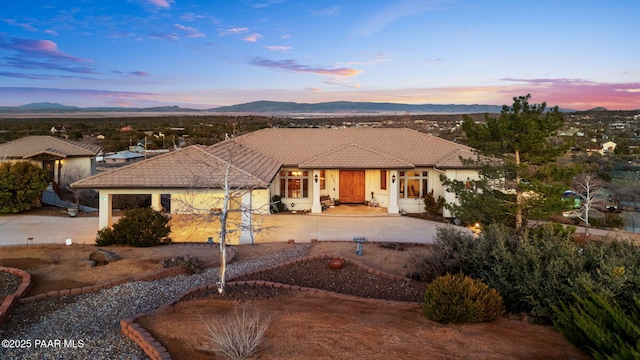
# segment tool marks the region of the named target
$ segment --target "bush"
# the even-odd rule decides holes
[[[557,225],[547,225],[528,229],[520,234],[514,234],[506,228],[498,226],[488,226],[476,240],[468,233],[449,228],[438,229],[432,253],[422,261],[420,272],[422,280],[429,280],[445,273],[463,273],[474,278],[481,279],[501,294],[507,311],[511,313],[527,313],[537,322],[552,324],[554,315],[552,305],[569,304],[575,300],[573,294],[586,295],[586,287],[614,298],[626,312],[633,304],[633,299],[640,291],[640,247],[628,242],[615,240],[599,241],[588,241],[582,245],[574,242],[572,234],[574,228]]]
[[[496,290],[490,288],[480,280],[476,280],[461,273],[455,275],[448,274],[437,278],[427,287],[423,309],[429,319],[442,323],[471,323],[492,321],[503,314],[504,310],[501,297]]]
[[[425,211],[433,216],[438,215],[440,211],[444,206],[446,204],[446,200],[442,197],[438,195],[437,201],[435,198],[433,189],[425,195],[424,199]]]
[[[231,359],[238,360],[247,359],[253,354],[261,349],[265,333],[269,324],[269,320],[264,318],[257,310],[249,311],[243,306],[241,311],[236,311],[234,315],[214,320],[205,321],[206,335],[208,336],[205,340],[203,346],[206,351],[210,351]]]
[[[170,244],[171,240],[168,236],[171,230],[168,224],[169,219],[160,212],[149,208],[126,210],[122,218],[110,228],[105,228],[99,231],[96,240],[96,245],[100,246],[119,245],[129,245],[139,247],[147,247]]]
[[[591,354],[596,359],[640,359],[640,301],[636,297],[634,308],[627,313],[614,301],[603,295],[589,291],[586,297],[576,296],[576,303],[569,305],[562,304],[559,308],[553,307],[558,317],[555,326],[563,335],[566,339],[577,347]]]
[[[278,195],[274,195],[271,200],[272,205],[272,209],[274,213],[284,212],[285,210],[285,206],[283,202],[282,204],[281,198],[282,197]]]
[[[18,162],[14,163],[6,163],[0,164],[0,214],[12,213],[16,213],[28,210],[32,208],[48,185],[48,181],[47,176],[44,170],[37,166],[27,162]]]

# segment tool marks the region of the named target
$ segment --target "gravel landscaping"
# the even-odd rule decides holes
[[[146,359],[147,357],[137,345],[121,334],[119,321],[133,314],[150,311],[169,301],[185,290],[201,285],[216,283],[219,269],[215,268],[196,275],[182,275],[155,281],[127,283],[92,293],[75,296],[65,296],[21,304],[14,309],[8,321],[0,327],[0,339],[21,340],[18,345],[11,348],[4,346],[0,349],[0,359]],[[269,267],[308,255],[310,246],[303,244],[280,252],[269,254],[253,260],[235,262],[227,266],[227,276],[231,277]]]

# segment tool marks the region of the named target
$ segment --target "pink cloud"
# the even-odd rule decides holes
[[[301,73],[310,73],[322,75],[341,76],[354,76],[360,73],[361,71],[356,69],[348,68],[313,67],[299,64],[296,60],[288,59],[290,60],[272,60],[259,57],[250,58],[249,64],[267,68],[271,68],[294,72]]]
[[[166,8],[170,8],[170,4],[168,0],[148,0],[150,4],[159,7]]]
[[[515,91],[519,94],[531,93],[539,102],[546,101],[549,106],[557,105],[561,107],[585,110],[596,107],[602,107],[621,110],[640,109],[640,98],[637,93],[640,88],[640,83],[602,83],[579,79],[520,79],[508,78],[503,80],[517,83],[507,89],[513,93]]]
[[[258,39],[263,37],[263,36],[257,33],[254,33],[244,38],[245,41],[250,42],[257,42]]]
[[[273,51],[285,51],[293,49],[289,46],[265,46],[266,49]]]
[[[219,33],[220,36],[233,35],[241,34],[244,33],[248,32],[248,28],[244,27],[239,28],[235,27],[237,28],[232,28],[224,30]]]
[[[192,27],[188,27],[178,24],[174,24],[174,27],[182,32],[183,32],[184,36],[192,38],[203,37],[205,37],[205,35],[196,29]]]

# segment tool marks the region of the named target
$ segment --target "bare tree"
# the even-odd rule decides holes
[[[573,190],[581,199],[583,211],[582,210],[578,216],[578,218],[585,222],[585,236],[590,236],[588,231],[590,224],[590,213],[594,207],[602,203],[606,200],[606,195],[602,192],[603,188],[606,183],[596,175],[591,173],[581,173],[573,179]]]
[[[215,148],[197,148],[203,153],[191,175],[192,185],[190,190],[178,196],[172,196],[172,206],[176,206],[175,212],[189,215],[190,226],[218,232],[220,255],[220,270],[218,288],[219,293],[224,292],[226,269],[226,245],[232,240],[242,243],[248,240],[253,245],[256,233],[268,231],[269,227],[263,226],[264,217],[270,210],[269,182],[261,179],[245,169],[254,169],[264,165],[264,161],[271,160],[253,156],[252,151],[237,144],[231,139],[224,144]],[[219,224],[219,229],[212,225]]]

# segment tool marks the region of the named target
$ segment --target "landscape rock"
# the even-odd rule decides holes
[[[77,263],[77,267],[80,268],[84,267],[89,268],[96,266],[97,262],[94,260],[78,260]]]
[[[116,261],[120,259],[120,257],[116,254],[107,250],[97,249],[90,254],[89,259],[95,261],[97,266],[98,265],[105,265],[114,261]]]

